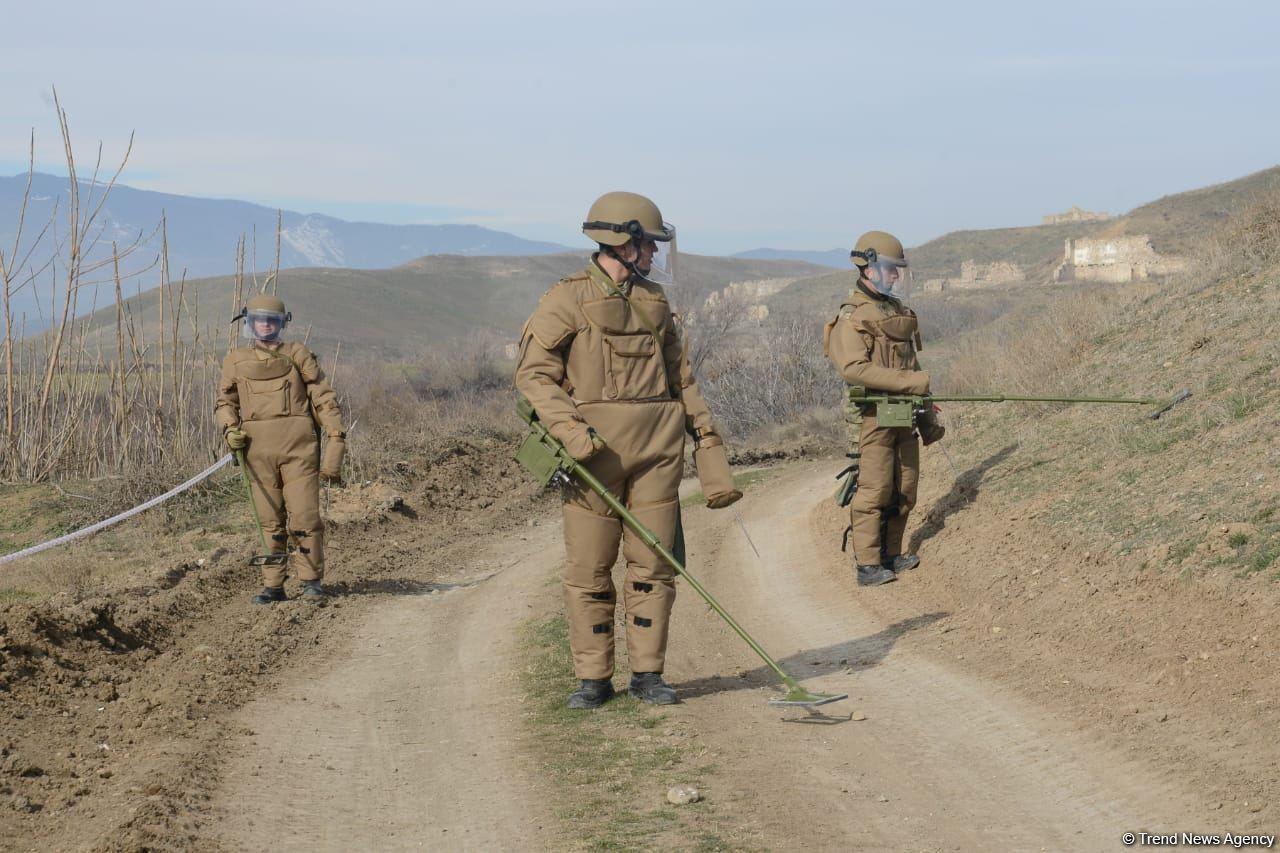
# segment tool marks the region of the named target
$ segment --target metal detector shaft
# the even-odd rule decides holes
[[[251,558],[250,565],[258,566],[273,565],[286,565],[288,557],[287,553],[279,554],[271,553],[255,500],[253,496],[251,479],[249,473],[244,449],[238,449],[234,451],[237,465],[240,469],[246,492],[247,499],[251,508],[259,534],[262,548],[262,553]]]
[[[534,432],[530,435],[543,449],[554,453],[559,472],[573,475],[595,492],[647,546],[657,554],[681,576],[729,626],[782,680],[790,690],[788,698],[803,696],[814,697],[812,701],[793,700],[794,704],[820,704],[845,696],[833,697],[810,693],[782,668],[778,662],[736,621],[668,549],[653,532],[646,527],[581,463],[572,457],[559,441],[550,435],[526,401],[522,401],[521,414]],[[544,482],[551,482],[556,472],[556,468],[546,471]]]
[[[246,495],[254,517],[260,537],[262,548],[264,554],[270,550],[266,539],[264,530],[252,491],[252,485],[249,477],[246,458],[243,448],[234,451],[236,459],[246,491]]]

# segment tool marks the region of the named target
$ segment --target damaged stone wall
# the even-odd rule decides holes
[[[794,284],[796,278],[773,278],[733,282],[721,290],[713,292],[705,301],[700,311],[712,311],[726,305],[741,306],[743,318],[758,325],[769,316],[769,307],[762,301]],[[686,326],[692,327],[697,325],[699,312],[695,311],[683,318]]]
[[[1182,259],[1158,254],[1154,249],[1148,234],[1122,237],[1066,239],[1063,260],[1056,269],[1053,276],[1055,282],[1088,281],[1114,283],[1145,280],[1170,274],[1182,268],[1185,263]]]
[[[705,308],[714,308],[720,304],[732,301],[754,304],[783,290],[795,282],[796,278],[775,278],[733,282],[721,290],[713,292],[704,303]]]
[[[1006,284],[1025,281],[1025,272],[1015,263],[1000,261],[980,265],[976,260],[971,259],[962,262],[959,277],[935,278],[926,280],[922,288],[924,292],[943,292],[953,289],[977,289]]]

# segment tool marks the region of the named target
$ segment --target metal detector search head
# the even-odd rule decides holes
[[[832,694],[813,693],[800,686],[796,686],[791,688],[785,696],[781,698],[770,699],[768,704],[772,706],[789,707],[802,707],[811,708],[844,700],[848,698],[848,693]]]

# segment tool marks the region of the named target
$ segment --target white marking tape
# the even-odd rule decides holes
[[[0,557],[0,565],[42,552],[51,548],[68,543],[106,528],[160,504],[200,483],[233,460],[232,454],[228,453],[204,471],[171,490],[144,503],[115,516],[40,544],[12,553]]]

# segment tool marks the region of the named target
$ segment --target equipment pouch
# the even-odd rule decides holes
[[[538,434],[531,431],[519,447],[515,458],[535,479],[544,488],[561,468],[561,461],[557,453],[541,440]]]
[[[913,340],[918,328],[918,320],[914,314],[899,314],[872,323],[886,336],[894,341],[909,342]]]
[[[834,497],[838,506],[845,507],[851,503],[858,488],[858,479],[860,468],[859,463],[855,461],[835,476],[840,481]]]
[[[876,408],[876,425],[880,427],[903,428],[910,428],[914,426],[914,412],[912,402],[892,402],[890,403],[877,403]]]

